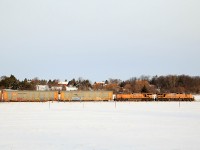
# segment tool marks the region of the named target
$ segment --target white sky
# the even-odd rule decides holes
[[[39,77],[41,79],[61,79],[61,80],[81,77],[95,81],[105,80],[109,78],[119,78],[123,80],[128,79],[133,76],[148,75],[189,74],[187,75],[200,75],[199,57],[200,53],[200,0],[123,0],[76,0],[72,1],[66,0],[41,0],[0,0],[0,76],[13,74],[19,79]]]

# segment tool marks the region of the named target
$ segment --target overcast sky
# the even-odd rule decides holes
[[[19,79],[39,77],[41,79],[52,79],[69,80],[80,77],[93,81],[100,81],[112,78],[118,78],[124,80],[134,76],[147,75],[152,75],[185,74],[195,76],[200,74],[200,0],[16,0],[0,0],[0,76],[13,74]]]

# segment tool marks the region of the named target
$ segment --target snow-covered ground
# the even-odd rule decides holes
[[[200,95],[198,94],[192,96],[194,96],[195,101],[200,101]]]
[[[200,150],[200,102],[171,102],[87,102],[76,102],[72,103],[56,102],[48,102],[44,103],[0,103],[0,150]]]

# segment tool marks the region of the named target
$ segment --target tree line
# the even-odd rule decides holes
[[[75,86],[80,90],[110,90],[114,92],[115,93],[136,93],[140,92],[147,93],[169,93],[167,92],[176,93],[200,93],[200,76],[177,75],[176,75],[168,75],[164,76],[155,76],[151,77],[149,76],[133,77],[127,80],[114,79],[110,78],[104,82],[95,82],[92,84],[90,80],[81,78],[69,80],[68,83],[69,86]],[[49,80],[47,80],[36,78],[29,80],[25,78],[25,79],[21,81],[17,79],[14,75],[10,75],[9,77],[5,76],[1,76],[0,79],[0,89],[26,90],[34,90],[36,89],[36,85],[47,85],[51,88],[53,86],[58,86],[59,79]]]

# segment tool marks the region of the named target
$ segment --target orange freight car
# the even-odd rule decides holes
[[[2,101],[2,91],[0,91],[0,101]]]

